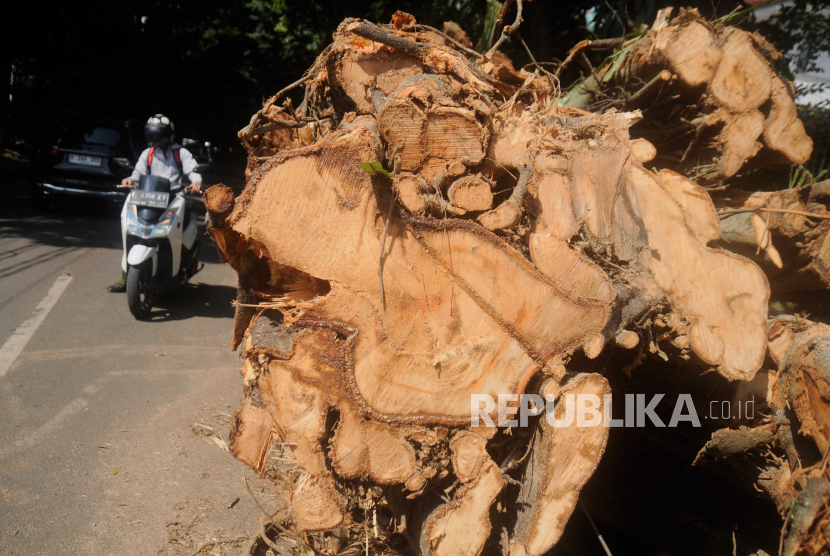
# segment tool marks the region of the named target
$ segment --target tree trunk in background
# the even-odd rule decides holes
[[[812,151],[812,143],[797,115],[792,85],[777,75],[773,66],[781,57],[764,38],[724,24],[704,21],[695,9],[681,10],[678,17],[669,22],[667,10],[661,11],[654,26],[644,35],[624,43],[605,65],[563,98],[563,105],[595,110],[612,107],[643,110],[644,120],[635,133],[657,146],[656,163],[680,172],[703,185],[734,176],[747,164],[805,163]]]

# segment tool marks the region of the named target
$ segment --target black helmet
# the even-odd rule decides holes
[[[165,148],[173,142],[175,129],[173,123],[165,116],[161,114],[156,114],[149,119],[146,124],[144,130],[145,139],[149,146],[156,146]]]

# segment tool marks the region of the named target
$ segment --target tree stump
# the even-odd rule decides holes
[[[726,381],[752,381],[767,357],[769,281],[756,262],[711,243],[727,234],[708,191],[675,169],[647,169],[666,152],[660,142],[631,138],[629,128],[643,118],[640,110],[594,113],[558,104],[545,77],[515,70],[500,58],[475,65],[438,35],[404,31],[410,16],[396,13],[395,25],[379,27],[361,20],[345,20],[307,75],[305,100],[292,124],[301,138],[279,144],[257,130],[285,119],[270,100],[240,135],[249,149],[249,180],[242,194],[228,203],[224,190],[209,189],[210,233],[223,259],[240,274],[240,288],[233,337],[242,350],[245,400],[236,417],[231,443],[236,457],[263,474],[270,443],[276,439],[290,447],[301,471],[291,482],[292,513],[296,529],[315,533],[361,525],[385,512],[388,532],[405,534],[423,556],[477,555],[498,544],[512,556],[543,555],[559,540],[584,486],[605,453],[607,427],[567,424],[567,400],[591,395],[601,416],[611,386],[601,374],[585,371],[589,363],[614,349],[639,350],[634,366],[649,354],[669,363],[716,371]],[[672,84],[698,99],[704,92],[712,98],[705,111],[706,126],[722,126],[720,151],[704,179],[736,172],[758,149],[757,139],[792,160],[804,157],[803,129],[788,106],[793,103],[748,34],[734,28],[720,29],[693,18],[654,29],[626,52],[644,78],[670,67]],[[484,410],[492,422],[474,427],[470,405],[475,396],[509,396],[513,413],[529,393],[561,402],[551,414],[511,424],[495,405]],[[658,339],[650,331],[655,321],[663,328]],[[736,89],[736,78],[753,85]],[[812,434],[824,439],[823,423]]]

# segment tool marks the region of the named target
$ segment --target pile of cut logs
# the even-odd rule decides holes
[[[426,556],[497,554],[541,556],[558,543],[578,503],[602,524],[673,554],[701,554],[709,547],[749,554],[776,553],[814,555],[829,551],[830,328],[799,315],[768,316],[770,293],[830,288],[830,183],[778,191],[729,189],[729,179],[753,165],[804,163],[813,149],[794,106],[792,85],[773,70],[778,54],[761,36],[701,18],[695,10],[662,10],[653,26],[633,39],[615,42],[605,63],[567,91],[542,65],[518,70],[497,48],[521,25],[521,1],[517,18],[488,53],[473,52],[460,26],[448,23],[443,34],[399,12],[388,26],[350,18],[295,86],[304,86],[303,101],[295,108],[282,91],[266,103],[239,136],[249,153],[246,187],[239,196],[220,184],[206,191],[210,233],[222,257],[240,276],[233,344],[243,355],[244,402],[237,414],[231,442],[235,456],[259,474],[279,472],[290,493],[290,525],[307,548],[326,553],[369,550],[370,542]],[[626,429],[567,422],[567,403],[556,403],[552,414],[507,423],[498,406],[485,408],[494,426],[472,426],[470,400],[501,395],[523,409],[541,410],[532,400],[564,401],[574,394],[596,395],[598,411],[625,418],[648,393],[687,393],[703,424]],[[717,422],[704,420],[714,399],[747,413]],[[275,442],[289,447],[297,465],[287,471],[268,460]],[[708,505],[702,488],[694,492],[702,477],[720,489],[721,503]],[[756,523],[737,526],[734,516],[743,511]],[[573,49],[566,64],[592,43],[585,40]],[[668,489],[659,474],[670,467],[673,481]]]

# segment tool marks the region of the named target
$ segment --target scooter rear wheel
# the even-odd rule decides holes
[[[147,261],[138,266],[131,266],[127,274],[126,287],[127,300],[129,309],[133,316],[138,319],[143,319],[149,316],[153,303],[154,291],[151,285],[151,261]]]

